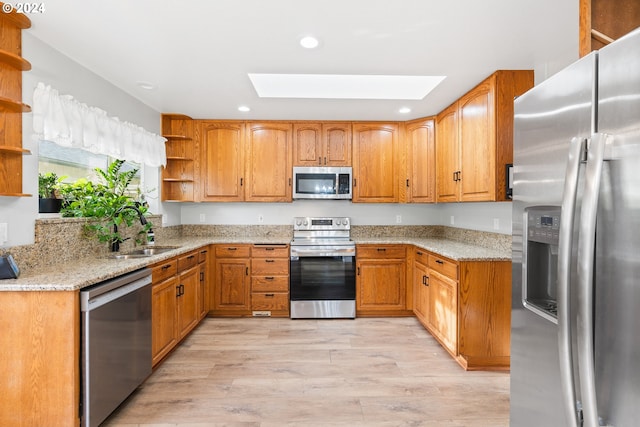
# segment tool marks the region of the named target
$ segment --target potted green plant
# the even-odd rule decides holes
[[[80,179],[61,188],[64,204],[61,213],[63,217],[80,217],[99,218],[99,221],[88,223],[86,227],[99,241],[109,243],[112,251],[118,251],[120,243],[126,240],[122,232],[122,226],[131,226],[136,222],[140,222],[142,226],[137,234],[136,243],[146,243],[148,233],[152,230],[152,224],[145,219],[148,210],[147,206],[129,194],[129,186],[137,173],[137,169],[125,171],[121,170],[124,164],[123,160],[115,160],[104,170],[97,168],[95,170],[101,182],[94,183],[85,179]],[[136,195],[142,195],[139,190]]]
[[[58,197],[58,190],[60,187],[61,182],[64,177],[58,177],[56,173],[52,172],[48,172],[46,173],[39,173],[38,177],[39,209],[39,213],[55,213],[60,212],[62,205],[62,199]]]

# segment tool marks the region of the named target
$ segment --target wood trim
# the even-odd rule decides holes
[[[31,21],[26,15],[18,13],[14,10],[10,11],[12,12],[6,13],[4,12],[0,13],[0,17],[6,21],[10,24],[20,29],[27,29],[31,27]],[[0,6],[2,6],[6,3],[0,2]]]
[[[591,52],[591,30],[592,26],[591,17],[591,0],[579,0],[579,56],[582,57]]]
[[[0,292],[0,324],[9,326],[0,335],[0,346],[6,350],[0,353],[0,392],[3,397],[0,401],[0,425],[7,426],[79,426],[80,371],[80,304],[78,291],[53,291],[15,292]]]

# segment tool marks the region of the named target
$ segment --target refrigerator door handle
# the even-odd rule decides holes
[[[596,233],[596,221],[601,178],[606,146],[609,145],[610,136],[603,134],[593,134],[588,150],[587,165],[585,173],[585,184],[581,212],[578,248],[578,257],[577,278],[578,288],[577,293],[578,299],[577,322],[577,343],[580,384],[584,421],[583,427],[598,427],[599,425],[595,379],[594,352],[594,315],[593,311],[594,293],[594,260]]]
[[[577,403],[575,387],[572,347],[570,301],[571,266],[572,244],[580,164],[586,148],[586,139],[574,137],[571,142],[565,175],[561,212],[561,217],[559,234],[558,255],[557,300],[558,305],[557,316],[560,365],[560,378],[566,418],[568,427],[579,427],[581,415]]]

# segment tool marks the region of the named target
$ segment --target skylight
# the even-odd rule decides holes
[[[259,97],[263,98],[360,99],[418,100],[422,99],[447,77],[445,76],[412,76],[390,75],[344,75],[322,74],[267,74],[249,73],[248,75]]]

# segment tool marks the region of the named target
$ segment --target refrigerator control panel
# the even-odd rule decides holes
[[[546,244],[557,245],[559,238],[560,212],[558,208],[554,207],[544,208],[536,207],[533,209],[529,208],[527,213],[528,217],[528,228],[527,233],[528,240]]]

